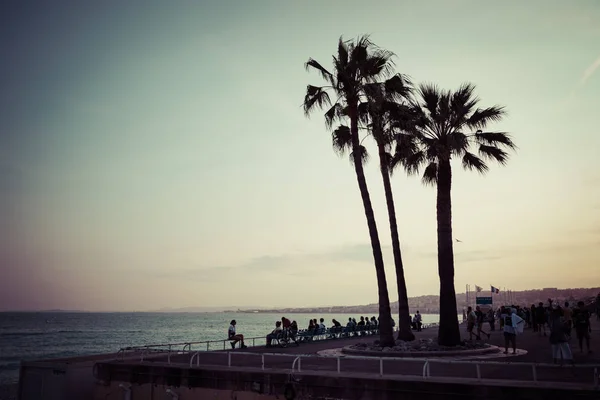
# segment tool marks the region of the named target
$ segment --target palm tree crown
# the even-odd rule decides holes
[[[318,62],[311,58],[304,64],[307,70],[313,69],[320,73],[323,78],[328,84],[324,86],[318,86],[308,85],[303,105],[305,115],[309,116],[316,108],[324,108],[329,107],[325,113],[325,121],[328,127],[332,126],[334,122],[349,116],[349,107],[358,107],[359,100],[365,97],[365,85],[382,80],[390,76],[393,70],[393,61],[391,60],[393,53],[379,48],[370,41],[368,36],[363,36],[354,41],[345,41],[340,37],[337,55],[333,55],[333,72],[328,71]],[[330,93],[334,95],[336,100],[332,103]]]
[[[490,123],[500,121],[505,115],[504,109],[499,106],[484,108],[476,108],[479,99],[474,95],[475,86],[471,84],[463,84],[456,92],[444,91],[432,84],[422,84],[418,91],[420,101],[413,110],[413,123],[407,130],[406,123],[403,131],[397,138],[397,150],[395,162],[401,162],[409,173],[416,173],[424,166],[422,179],[425,184],[438,184],[439,162],[448,162],[455,158],[461,158],[463,168],[485,173],[489,168],[486,162],[493,160],[505,165],[509,154],[503,149],[517,149],[507,132],[484,131]],[[476,147],[478,154],[472,152]]]

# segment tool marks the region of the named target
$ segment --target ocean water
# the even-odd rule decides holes
[[[264,338],[273,328],[280,315],[275,314],[251,313],[38,313],[0,313],[0,384],[17,383],[20,360],[25,361],[69,357],[118,351],[122,347],[164,343],[221,340],[225,339],[229,323],[234,318],[237,322],[237,331],[247,338],[256,337]],[[287,317],[298,322],[300,329],[306,328],[310,318],[324,318],[326,325],[330,327],[333,317],[343,324],[351,317],[360,317],[353,314],[289,314]],[[423,314],[423,323],[433,323],[438,321],[438,315]]]

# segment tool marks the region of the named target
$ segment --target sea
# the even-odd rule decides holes
[[[8,385],[18,382],[19,366],[21,361],[26,361],[59,358],[115,352],[124,347],[154,344],[219,340],[224,340],[231,319],[237,320],[237,331],[247,338],[258,337],[262,338],[274,328],[275,321],[279,319],[280,315],[268,313],[103,313],[63,312],[0,312],[0,385]],[[350,314],[287,314],[287,318],[297,321],[300,329],[307,328],[310,318],[324,318],[326,325],[330,326],[333,318],[345,325],[349,317],[360,319],[360,315]],[[436,323],[439,319],[438,315],[422,314],[423,323]],[[264,344],[262,339],[256,343]]]

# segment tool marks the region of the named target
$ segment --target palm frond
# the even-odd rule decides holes
[[[341,119],[345,116],[344,113],[344,108],[340,103],[336,103],[324,114],[326,126],[330,129],[333,124],[333,123]]]
[[[489,167],[485,163],[483,160],[474,154],[466,151],[462,158],[462,162],[463,168],[470,170],[475,170],[482,174],[488,171]]]
[[[321,75],[327,82],[332,83],[333,77],[332,73],[330,72],[325,68],[317,61],[311,58],[309,58],[309,59],[305,64],[305,68],[308,72],[311,68],[317,70]]]
[[[468,150],[469,144],[468,137],[463,133],[459,131],[454,131],[449,134],[447,138],[447,142],[450,149],[451,153],[456,155],[461,156]]]
[[[367,83],[363,85],[363,91],[364,95],[369,103],[379,106],[381,106],[385,100],[384,95],[384,89],[382,83],[378,82],[373,82],[371,83]]]
[[[303,106],[304,112],[306,116],[307,116],[313,111],[315,107],[322,108],[326,106],[331,105],[331,101],[328,93],[324,89],[323,87],[318,87],[310,85],[307,85],[307,91],[304,99]]]
[[[406,75],[400,74],[398,73],[388,79],[384,83],[384,87],[386,94],[388,98],[393,99],[397,101],[403,100],[409,98],[413,91],[412,84],[409,77]]]
[[[392,59],[393,53],[385,50],[377,50],[360,64],[359,70],[361,75],[361,78],[368,82],[374,82],[387,77],[393,73],[394,63]]]
[[[355,162],[355,152],[358,152],[358,156],[362,165],[366,164],[367,163],[369,159],[369,155],[367,150],[365,146],[360,145],[357,149],[353,150],[350,154],[350,161],[353,166]]]
[[[457,90],[452,93],[450,101],[450,106],[453,117],[453,127],[457,128],[465,124],[469,114],[472,112],[473,107],[478,103],[479,99],[474,95],[475,85],[468,83],[464,83]]]
[[[433,84],[426,83],[420,85],[418,91],[420,96],[423,101],[423,106],[429,114],[433,120],[437,120],[438,116],[438,106],[440,99],[440,90],[437,86]]]
[[[500,121],[506,114],[504,108],[499,106],[494,106],[483,109],[479,109],[475,110],[471,116],[467,119],[466,124],[469,128],[474,129],[484,129],[489,123],[496,122]]]
[[[357,71],[359,70],[359,66],[365,62],[368,58],[369,54],[369,49],[374,45],[370,40],[368,35],[364,35],[356,39],[354,42],[350,42],[349,49],[350,55],[350,59],[349,65],[352,64],[351,68],[355,69]]]
[[[412,152],[405,150],[403,151],[397,151],[392,159],[391,164],[391,171],[394,171],[397,167],[402,166],[405,171],[408,175],[417,175],[426,161],[426,157],[424,152],[419,150]]]
[[[425,185],[429,185],[434,186],[437,184],[438,164],[435,162],[430,162],[425,169],[422,178],[422,183]]]
[[[358,118],[361,123],[365,125],[369,123],[370,119],[370,103],[365,101],[360,103],[359,104],[357,108]]]
[[[335,60],[340,67],[344,68],[348,65],[349,59],[349,53],[348,42],[345,42],[342,37],[339,38],[338,47],[338,51],[337,58],[335,58]]]
[[[452,122],[452,115],[450,103],[451,93],[448,91],[442,91],[439,96],[438,109],[438,116],[434,119],[439,127],[441,128],[440,131],[445,134],[449,132],[449,128]]]
[[[479,129],[474,135],[476,142],[480,144],[484,144],[496,146],[503,145],[511,149],[516,149],[517,147],[513,142],[509,134],[505,132],[483,132]]]
[[[352,136],[351,131],[349,127],[345,125],[341,125],[332,132],[332,145],[334,150],[337,154],[342,155],[352,149]]]
[[[482,157],[496,161],[502,165],[505,165],[508,159],[508,153],[498,147],[485,145],[479,145],[479,153]]]

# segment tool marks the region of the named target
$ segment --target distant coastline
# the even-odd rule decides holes
[[[338,306],[292,307],[272,308],[257,306],[220,306],[198,307],[164,308],[156,310],[104,311],[70,310],[55,309],[45,310],[12,310],[0,311],[1,313],[14,312],[41,313],[165,313],[258,313],[262,314],[303,313],[357,314],[365,314],[376,315],[378,311],[378,303],[372,303],[364,305]],[[524,291],[512,291],[512,296],[515,304],[524,305],[538,304],[540,301],[545,302],[550,298],[561,301],[588,300],[600,294],[600,286],[590,288],[573,288],[563,289],[553,288],[535,289]],[[439,295],[428,295],[408,298],[411,312],[417,310],[425,314],[439,314]],[[467,298],[466,293],[457,293],[458,312],[467,305]],[[505,304],[503,293],[493,295],[495,305]],[[397,313],[398,301],[391,303],[392,311]],[[482,290],[481,296],[490,296],[489,290]],[[471,292],[470,295],[473,300],[476,293]]]

